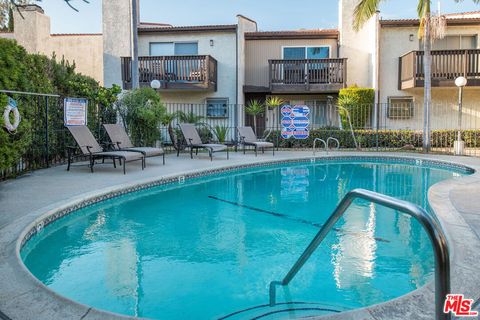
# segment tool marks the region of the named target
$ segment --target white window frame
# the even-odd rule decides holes
[[[414,118],[415,114],[415,100],[413,96],[389,96],[388,99],[386,114],[387,118],[391,120],[406,120]],[[398,99],[411,100],[411,105],[409,110],[411,115],[407,116],[394,116],[390,115],[390,108],[394,99]]]
[[[151,52],[151,48],[152,44],[162,44],[171,43],[173,46],[173,52],[175,52],[175,46],[178,42],[178,44],[187,43],[193,43],[197,44],[197,55],[199,55],[198,48],[199,50],[199,41],[190,41],[184,40],[186,41],[155,41],[149,42],[149,56],[152,56]],[[179,56],[174,54],[171,56]]]
[[[221,97],[214,97],[210,98],[206,98],[205,102],[206,106],[206,116],[207,118],[220,119],[227,119],[229,118],[229,114],[228,110],[229,106],[229,98]],[[209,115],[208,112],[209,111],[208,109],[209,101],[226,101],[225,114],[224,116],[219,116]]]
[[[283,61],[284,57],[284,49],[287,48],[305,48],[305,56],[304,58],[306,61],[307,57],[307,49],[310,48],[329,48],[329,57],[327,58],[332,58],[332,46],[330,45],[299,45],[295,46],[288,45],[284,46],[281,46],[281,58]]]

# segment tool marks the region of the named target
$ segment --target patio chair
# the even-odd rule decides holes
[[[163,163],[165,166],[165,153],[162,148],[146,147],[135,147],[132,143],[129,137],[124,128],[122,124],[103,124],[104,127],[111,141],[116,149],[120,151],[127,151],[138,152],[142,153],[145,158],[160,156],[164,157],[163,158]]]
[[[266,147],[267,148],[272,148],[273,154],[274,155],[275,155],[275,151],[274,144],[270,142],[262,141],[258,140],[252,128],[253,127],[238,127],[238,131],[240,138],[240,142],[243,146],[243,151],[245,155],[246,147],[247,146],[253,146],[255,149],[255,154],[257,157],[258,149],[261,149],[263,154]]]
[[[106,159],[112,159],[114,168],[116,168],[116,161],[117,159],[121,165],[123,161],[123,172],[126,173],[126,162],[140,160],[142,165],[142,171],[145,166],[145,159],[142,153],[138,152],[120,151],[105,151],[98,143],[89,129],[85,126],[68,126],[68,129],[77,143],[82,153],[80,156],[87,156],[89,157],[91,173],[96,160],[100,159],[103,161]],[[72,146],[67,147],[68,155],[68,162],[67,171],[69,171],[72,160],[75,156],[74,153],[77,148]]]
[[[213,161],[213,153],[221,151],[226,151],[227,155],[227,159],[229,159],[229,155],[228,146],[221,144],[204,144],[201,139],[199,134],[194,124],[182,123],[184,124],[179,124],[179,126],[185,139],[188,148],[190,148],[190,155],[193,160],[193,150],[195,149],[198,155],[198,149],[205,149],[208,151],[211,161]],[[179,148],[176,155],[179,156]]]

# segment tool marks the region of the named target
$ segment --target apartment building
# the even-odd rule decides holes
[[[102,34],[98,33],[90,34],[52,34],[50,18],[46,15],[41,7],[35,4],[18,7],[19,11],[15,10],[14,15],[15,27],[13,32],[0,32],[0,38],[14,39],[30,53],[39,53],[50,57],[54,54],[58,60],[63,58],[71,63],[75,63],[77,71],[83,74],[92,77],[103,85],[103,39]]]

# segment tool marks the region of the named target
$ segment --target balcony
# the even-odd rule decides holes
[[[217,91],[217,61],[212,57],[208,55],[198,55],[196,56],[157,56],[139,57],[139,78],[140,86],[150,86],[151,80],[159,80],[161,84],[160,90],[165,91]],[[121,61],[122,63],[122,80],[124,89],[131,89],[132,85],[132,81],[131,66],[132,62],[130,57],[123,57]]]
[[[455,87],[454,80],[460,76],[465,76],[468,81],[467,86],[480,86],[480,49],[472,49],[470,50],[436,50],[432,51],[432,87]],[[424,51],[412,51],[399,58],[399,90],[403,90],[422,87],[424,86]]]
[[[305,60],[269,60],[269,75],[270,91],[273,93],[316,93],[337,92],[341,89],[346,87],[346,59],[309,59]]]

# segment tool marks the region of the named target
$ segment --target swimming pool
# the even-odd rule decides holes
[[[69,298],[94,307],[123,314],[166,319],[192,318],[201,319],[217,318],[268,303],[268,284],[282,278],[305,248],[339,201],[349,190],[360,187],[391,195],[427,207],[427,189],[434,183],[467,173],[463,171],[412,163],[408,164],[388,161],[335,161],[287,163],[233,171],[188,180],[184,183],[174,183],[117,197],[82,209],[47,226],[26,244],[22,251],[22,257],[26,265],[36,277],[55,291]],[[277,301],[284,302],[275,312],[296,306],[296,316],[316,315],[347,310],[386,301],[418,288],[432,278],[433,258],[428,238],[417,222],[405,215],[358,200],[351,208],[322,245],[285,291],[278,291]],[[265,306],[234,315],[230,318],[250,318],[271,313],[272,317],[279,315]]]

